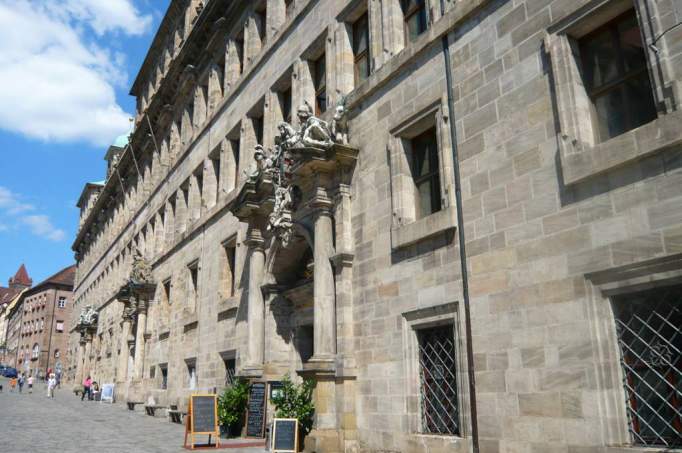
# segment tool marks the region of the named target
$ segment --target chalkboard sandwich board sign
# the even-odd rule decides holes
[[[284,452],[295,453],[298,451],[298,419],[294,418],[275,418],[273,421],[273,431],[271,449],[273,453],[279,452],[286,453]]]
[[[255,382],[250,385],[249,396],[247,407],[247,422],[246,437],[250,437],[263,438],[265,431],[265,412],[266,408],[265,404],[266,400],[266,382]]]
[[[217,398],[215,394],[196,394],[190,396],[186,419],[185,440],[184,446],[187,447],[187,437],[190,436],[190,448],[194,449],[196,444],[194,436],[198,434],[203,435],[209,435],[208,445],[219,449],[220,441],[220,436],[217,413]],[[211,436],[215,436],[216,443],[211,445]]]

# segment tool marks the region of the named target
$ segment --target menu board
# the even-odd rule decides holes
[[[246,436],[262,438],[264,436],[265,420],[266,385],[265,382],[255,382],[251,384],[247,408],[247,419]]]
[[[285,419],[275,418],[273,422],[272,452],[297,452],[298,440],[298,419]]]
[[[219,431],[217,427],[216,412],[217,412],[215,395],[192,395],[192,432],[197,433],[214,433]]]

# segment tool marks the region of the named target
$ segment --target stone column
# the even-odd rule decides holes
[[[250,369],[262,369],[264,356],[264,302],[261,287],[263,276],[265,260],[264,241],[260,228],[255,226],[250,226],[245,243],[249,248],[250,253],[249,264],[248,303],[248,354],[246,367]]]
[[[336,353],[336,327],[334,274],[330,260],[332,251],[333,238],[332,215],[330,208],[331,203],[318,204],[314,228],[314,353],[311,361],[328,361],[333,359]]]
[[[131,317],[126,313],[124,308],[124,314],[122,326],[122,331],[120,341],[120,353],[118,358],[117,375],[117,381],[121,383],[126,383],[127,378],[129,355],[130,352],[128,343],[128,339],[130,335],[131,327]]]
[[[81,337],[77,354],[77,359],[76,363],[77,367],[76,371],[75,380],[77,385],[83,383],[83,364],[85,352],[85,340]]]
[[[90,357],[92,349],[92,338],[89,332],[85,338],[84,357],[83,368],[83,372],[82,377],[84,378],[90,375]]]
[[[137,327],[135,343],[134,366],[134,379],[142,379],[143,375],[144,367],[145,337],[147,313],[147,308],[146,301],[142,300],[138,301],[137,322]]]

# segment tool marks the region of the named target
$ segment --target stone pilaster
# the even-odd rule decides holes
[[[83,364],[85,353],[85,340],[81,337],[77,354],[77,360],[76,362],[77,366],[75,378],[76,384],[81,384],[83,380]]]
[[[142,379],[143,375],[144,365],[145,337],[147,314],[147,302],[143,300],[138,301],[137,314],[137,324],[135,344],[134,367],[134,379]]]
[[[313,204],[317,209],[314,225],[314,347],[314,352],[311,362],[324,361],[333,361],[336,353],[336,329],[335,296],[334,274],[330,259],[332,254],[333,234],[331,203],[327,198],[318,196]]]
[[[120,383],[125,383],[127,379],[128,369],[128,364],[130,351],[128,341],[131,331],[131,316],[126,312],[127,308],[124,308],[124,315],[122,325],[122,329],[120,349],[120,353],[118,358],[117,375],[117,381]]]
[[[250,226],[245,243],[249,248],[249,271],[248,294],[248,352],[246,364],[247,374],[256,374],[262,371],[264,355],[264,302],[261,288],[263,277],[265,261],[264,241],[260,227],[254,226]]]

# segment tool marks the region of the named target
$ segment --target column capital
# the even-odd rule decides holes
[[[256,250],[263,250],[264,248],[265,240],[262,233],[261,229],[257,227],[250,227],[247,232],[246,238],[243,243],[250,248]]]

